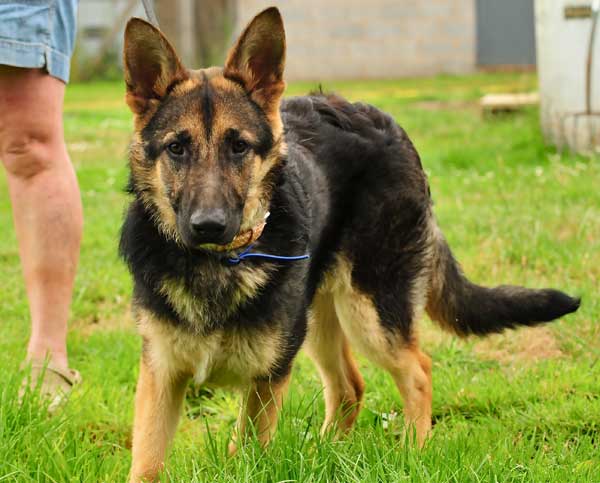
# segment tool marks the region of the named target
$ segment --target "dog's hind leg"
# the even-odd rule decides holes
[[[419,350],[416,338],[412,334],[409,338],[398,328],[400,324],[398,312],[381,310],[375,302],[375,298],[362,291],[352,283],[352,265],[341,257],[335,272],[337,282],[335,286],[334,297],[335,309],[340,325],[350,344],[372,361],[387,370],[392,376],[404,400],[404,413],[409,442],[412,437],[412,430],[416,431],[416,439],[419,446],[423,445],[431,427],[431,364],[429,358]],[[412,324],[412,319],[403,321],[405,326]],[[388,320],[381,319],[388,316]]]
[[[290,372],[287,375],[274,381],[265,379],[255,381],[244,395],[244,398],[238,419],[234,436],[229,446],[229,453],[234,455],[237,450],[238,444],[243,443],[246,438],[254,433],[262,446],[267,445],[274,434],[276,429],[278,416],[290,379]]]
[[[175,377],[154,367],[147,361],[148,355],[143,353],[141,362],[135,400],[135,416],[132,449],[132,465],[130,475],[130,482],[154,481],[162,468],[167,447],[174,434],[178,421],[187,381],[187,377]]]
[[[334,307],[332,295],[326,292],[318,292],[313,301],[309,322],[309,328],[304,348],[317,367],[323,382],[326,413],[321,433],[332,429],[344,434],[352,427],[360,411],[362,397],[364,392],[364,382],[351,353],[349,344],[341,329]]]
[[[422,446],[431,428],[431,400],[432,396],[431,363],[430,358],[419,349],[416,340],[406,341],[401,335],[391,332],[382,325],[374,305],[365,297],[361,297],[359,293],[355,293],[352,297],[336,300],[336,305],[344,331],[348,334],[352,344],[371,360],[385,369],[391,374],[404,400],[404,411],[406,427],[408,434],[407,440],[411,443],[414,430],[418,446]]]
[[[390,364],[386,368],[393,378],[404,400],[404,412],[407,435],[406,440],[412,444],[415,433],[418,446],[422,447],[431,429],[431,402],[432,396],[431,361],[429,357],[421,351],[415,344],[404,348],[395,353]]]

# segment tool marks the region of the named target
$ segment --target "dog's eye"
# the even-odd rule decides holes
[[[173,142],[167,145],[167,150],[171,155],[176,156],[176,157],[181,156],[185,153],[185,149],[183,145],[181,143],[177,142]]]
[[[247,142],[241,139],[240,139],[233,141],[231,147],[232,152],[237,155],[241,155],[247,152],[250,146]]]

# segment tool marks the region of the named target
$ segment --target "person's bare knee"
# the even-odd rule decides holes
[[[1,142],[0,157],[9,176],[15,177],[21,180],[27,180],[51,168],[63,159],[58,150],[62,148],[53,137],[51,130],[37,127],[22,127],[20,130],[3,134]]]
[[[62,118],[62,104],[64,93],[64,83],[35,69],[19,69],[8,72],[0,72],[0,157],[9,176],[23,181],[54,167],[56,163],[64,163],[68,158],[64,145]]]

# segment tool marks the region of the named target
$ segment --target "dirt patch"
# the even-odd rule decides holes
[[[88,337],[98,331],[131,330],[135,327],[135,323],[129,309],[118,315],[102,318],[95,318],[81,319],[74,322],[72,328],[83,336]]]
[[[540,327],[522,328],[515,330],[509,330],[502,334],[496,334],[482,338],[471,338],[465,340],[465,344],[473,343],[472,348],[474,355],[483,360],[494,360],[508,364],[516,362],[534,362],[545,359],[558,358],[564,355],[554,334],[549,327],[539,326]],[[444,331],[435,324],[424,321],[420,326],[419,337],[421,345],[425,350],[432,350],[437,346],[449,344],[457,337]]]
[[[99,446],[107,446],[106,441],[113,441],[114,444],[108,445],[108,449],[114,454],[118,451],[119,447],[123,447],[130,450],[132,446],[132,431],[130,426],[123,427],[115,423],[90,423],[81,428],[81,432],[87,435],[90,441]]]
[[[496,360],[507,363],[529,361],[533,362],[545,359],[558,358],[564,355],[552,331],[547,327],[533,327],[531,328],[525,328],[515,331],[509,331],[504,334],[494,335],[479,341],[473,347],[474,353],[479,357],[486,360]]]

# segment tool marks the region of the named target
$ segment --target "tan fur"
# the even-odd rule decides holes
[[[330,292],[321,291],[316,294],[311,307],[309,318],[309,328],[304,348],[315,364],[323,381],[326,412],[325,418],[322,428],[322,433],[332,429],[343,433],[351,428],[360,410],[362,396],[364,391],[364,382],[351,353],[348,341],[340,326]]]
[[[140,310],[136,317],[139,331],[145,342],[144,350],[151,365],[169,373],[184,373],[195,378],[198,383],[225,385],[239,388],[250,383],[254,378],[267,376],[277,360],[281,334],[276,325],[260,329],[216,331],[207,336],[190,334],[188,330],[176,328],[157,319],[148,311]]]
[[[227,386],[237,388],[256,387],[267,408],[265,419],[260,415],[258,427],[267,434],[271,434],[270,426],[281,403],[281,396],[274,398],[277,404],[272,408],[268,405],[264,386],[255,382],[257,378],[266,377],[277,360],[281,336],[277,327],[223,332],[219,331],[207,336],[193,336],[188,331],[180,330],[158,319],[151,313],[145,310],[137,310],[136,317],[139,331],[143,338],[144,345],[135,403],[135,419],[132,451],[133,455],[131,481],[138,482],[143,478],[153,480],[162,467],[166,449],[176,428],[186,383],[191,377],[201,384]],[[249,400],[247,414],[253,418],[257,419],[256,403],[252,396]],[[276,386],[273,393],[278,394],[284,388]]]
[[[413,442],[413,434],[416,435],[416,442],[419,447],[423,446],[431,429],[432,380],[431,375],[431,360],[427,355],[420,351],[416,343],[397,352],[396,357],[396,364],[388,370],[392,376],[403,398],[404,402],[405,428],[408,432],[406,439],[409,443]]]
[[[242,220],[241,231],[252,228],[264,218],[267,212],[271,194],[272,186],[265,186],[264,179],[271,169],[285,156],[287,148],[282,138],[278,139],[269,157],[263,160],[259,156],[255,156],[252,165],[252,169]]]
[[[188,71],[189,78],[178,83],[173,89],[171,93],[172,96],[182,96],[189,92],[201,84],[201,76],[193,75],[193,71]],[[197,72],[205,72],[203,70]]]
[[[198,333],[202,333],[205,327],[205,322],[208,318],[207,307],[203,300],[190,294],[186,288],[184,280],[176,279],[165,279],[161,285],[161,293],[166,296],[170,303],[177,313],[183,319],[191,322]],[[261,268],[250,266],[241,266],[237,268],[240,275],[237,290],[233,296],[232,303],[227,307],[223,307],[227,314],[233,313],[246,300],[255,296],[260,289],[266,285],[269,279],[269,267]],[[228,283],[224,279],[223,284]]]
[[[446,261],[440,258],[438,250],[433,249],[431,255],[431,273],[427,301],[425,309],[430,319],[439,323],[446,331],[462,336],[463,334],[458,333],[453,325],[447,321],[443,313],[443,307],[450,301],[441,299],[438,294],[442,294],[445,282],[444,269]],[[443,238],[441,231],[435,222],[432,222],[431,237],[433,247],[440,242]]]
[[[422,268],[412,281],[411,294],[410,298],[413,309],[413,315],[415,321],[422,317],[427,305],[431,285],[433,277],[440,277],[439,272],[434,272],[434,263],[435,249],[438,233],[441,233],[438,227],[433,213],[431,213],[428,219],[426,237],[426,242],[424,245],[421,257]]]
[[[236,453],[238,444],[251,435],[255,434],[259,442],[264,446],[269,443],[276,429],[278,413],[281,408],[282,404],[290,379],[290,374],[277,382],[273,382],[268,380],[258,380],[247,391],[244,398],[244,403],[241,409],[236,426],[236,431],[229,446],[229,453],[232,455]]]
[[[167,238],[179,243],[179,237],[176,222],[176,215],[171,206],[165,192],[164,173],[162,165],[160,162],[149,168],[142,162],[145,158],[144,147],[140,137],[139,133],[135,133],[130,148],[131,163],[130,164],[133,175],[140,188],[142,201],[151,213],[157,213],[154,220],[161,231]]]
[[[144,480],[153,481],[163,466],[166,449],[175,432],[185,391],[185,387],[187,379],[183,373],[168,372],[154,361],[148,361],[143,354],[141,361],[135,403],[135,416],[132,449],[132,465],[130,475],[130,482],[135,483]]]
[[[336,265],[328,274],[319,290],[312,307],[312,317],[305,347],[320,371],[325,388],[326,414],[325,429],[329,426],[348,401],[358,407],[362,393],[361,379],[351,358],[346,356],[349,352],[346,341],[369,359],[387,370],[392,376],[403,398],[406,427],[415,429],[418,446],[422,446],[431,427],[431,364],[429,358],[418,349],[416,338],[407,342],[400,334],[396,336],[383,328],[373,301],[352,284],[352,265],[344,256],[338,256]],[[342,414],[341,429],[348,430],[357,416],[357,411],[348,416]]]

